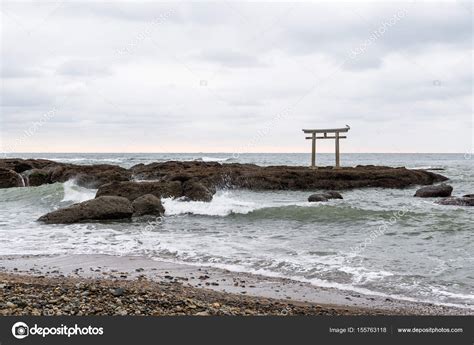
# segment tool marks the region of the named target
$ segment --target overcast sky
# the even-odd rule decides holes
[[[245,3],[241,2],[201,3],[183,1],[174,3],[128,2],[1,2],[1,151],[13,152],[309,152],[310,146],[300,129],[351,126],[348,138],[342,142],[342,152],[471,152],[473,145],[472,88],[472,3],[465,1],[437,3],[400,2],[396,3]],[[334,142],[328,140],[317,145],[325,152],[333,152]]]

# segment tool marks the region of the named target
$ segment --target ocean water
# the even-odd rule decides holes
[[[342,192],[345,200],[332,200],[327,203],[307,203],[307,197],[313,192],[281,191],[256,192],[244,190],[219,190],[211,203],[163,200],[167,214],[158,222],[118,222],[65,225],[46,225],[35,222],[38,217],[52,210],[92,198],[96,191],[79,187],[71,181],[37,187],[0,189],[0,255],[21,254],[85,254],[138,255],[156,259],[217,267],[272,276],[281,276],[318,285],[413,300],[474,308],[474,208],[436,205],[433,199],[413,198],[416,187],[398,190],[370,188]],[[308,165],[309,154],[245,154],[238,156],[224,153],[202,154],[59,154],[20,154],[24,158],[43,158],[78,164],[99,164],[107,163],[130,167],[136,164],[170,160],[194,160],[249,163],[264,165]],[[473,157],[462,154],[343,154],[343,165],[371,164],[415,168],[441,168],[438,172],[448,177],[456,195],[474,193]],[[333,165],[334,156],[322,153],[318,158],[320,165]]]

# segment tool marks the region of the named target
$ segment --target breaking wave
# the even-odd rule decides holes
[[[169,198],[163,199],[163,203],[168,216],[188,214],[194,215],[223,217],[230,216],[238,218],[243,217],[254,220],[263,219],[269,219],[329,222],[362,221],[367,221],[367,219],[388,219],[393,216],[393,210],[388,211],[364,209],[350,206],[339,200],[332,200],[325,204],[317,203],[311,203],[304,201],[272,202],[271,200],[261,201],[244,198],[238,196],[229,191],[219,191],[210,202],[191,201],[187,202]],[[410,215],[410,213],[405,213],[405,216]]]
[[[220,163],[227,162],[234,162],[237,160],[231,157],[225,158],[214,157],[210,157],[202,156],[204,157],[201,157],[193,160],[197,161],[208,162],[216,162]]]
[[[74,180],[69,180],[63,184],[64,198],[60,201],[65,202],[81,202],[89,200],[94,198],[97,190],[93,189],[88,189],[77,185]]]

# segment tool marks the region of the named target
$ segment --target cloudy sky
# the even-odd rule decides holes
[[[1,113],[0,128],[2,152],[309,152],[310,146],[300,129],[351,126],[348,139],[342,143],[343,152],[470,152],[473,146],[472,87],[472,3],[465,1],[434,3],[405,2],[391,3],[311,3],[185,2],[145,2],[53,1],[47,2],[1,1]],[[333,151],[334,142],[327,140],[319,146],[325,152]]]

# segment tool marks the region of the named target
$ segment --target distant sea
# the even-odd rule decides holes
[[[433,199],[421,199],[412,197],[417,187],[397,190],[374,188],[342,191],[345,200],[332,200],[327,203],[308,203],[307,198],[311,192],[281,191],[256,192],[243,190],[219,190],[211,203],[187,202],[163,199],[167,216],[152,226],[146,223],[106,223],[63,225],[43,225],[34,221],[40,216],[54,209],[92,198],[96,191],[79,187],[72,180],[64,183],[34,187],[0,189],[0,255],[21,254],[102,254],[143,256],[160,260],[205,265],[271,276],[285,277],[314,284],[391,297],[474,308],[474,208],[436,205]],[[115,164],[128,168],[136,164],[175,160],[215,161],[221,163],[251,163],[261,165],[309,165],[309,154],[242,154],[238,156],[227,153],[99,154],[34,153],[14,155],[23,158],[41,158],[77,164]],[[342,154],[342,165],[350,166],[371,164],[422,169],[444,169],[436,172],[448,177],[456,195],[474,193],[473,157],[462,154]],[[318,166],[334,165],[333,154],[319,154]]]

